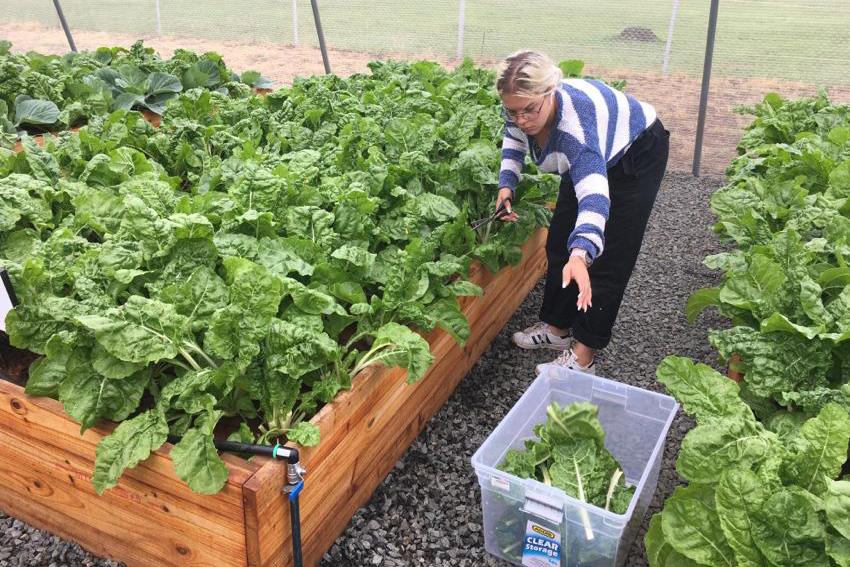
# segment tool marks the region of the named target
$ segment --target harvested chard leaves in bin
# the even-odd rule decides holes
[[[554,401],[547,409],[547,423],[536,425],[533,432],[540,440],[526,439],[524,450],[512,450],[507,453],[505,461],[498,469],[522,478],[531,478],[562,490],[571,496],[618,514],[625,514],[634,492],[634,487],[626,487],[622,468],[604,446],[605,434],[597,416],[600,408],[588,402],[581,402],[562,407]]]

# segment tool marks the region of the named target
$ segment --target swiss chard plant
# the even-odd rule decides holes
[[[850,564],[850,478],[840,478],[850,442],[850,418],[846,409],[835,403],[827,403],[812,417],[780,418],[767,425],[757,420],[750,407],[740,398],[737,384],[705,365],[670,356],[658,368],[657,377],[698,423],[684,438],[676,463],[678,474],[690,483],[676,489],[661,511],[652,518],[644,541],[651,567],[702,565],[712,567],[756,566],[769,567],[809,565],[828,567],[843,567]]]

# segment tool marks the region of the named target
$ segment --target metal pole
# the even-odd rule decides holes
[[[670,55],[677,10],[678,10],[679,0],[673,0],[673,5],[669,24],[667,42],[665,48],[662,70],[662,74],[665,75],[668,73]]]
[[[459,59],[463,57],[464,32],[465,24],[465,0],[459,0],[458,30],[457,49],[456,55]]]
[[[311,0],[312,9],[322,56],[325,71],[326,75],[331,73],[330,65],[327,51],[318,7],[317,0]]]
[[[60,4],[59,0],[53,0],[54,5],[61,24],[63,28],[70,47],[72,52],[77,52],[77,49],[74,40]]]
[[[299,44],[298,14],[297,7],[297,0],[292,0],[292,11],[293,33],[293,45],[298,46]]]
[[[156,28],[156,32],[158,35],[162,35],[161,17],[160,10],[160,0],[155,0],[155,12]]]
[[[719,0],[712,0],[711,5],[707,38],[699,112],[694,153],[693,167],[692,171],[694,176],[699,177],[700,164],[706,112],[708,100],[710,79],[716,30]]]

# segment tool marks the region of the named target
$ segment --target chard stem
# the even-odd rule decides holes
[[[589,517],[586,509],[580,506],[579,512],[585,531],[585,538],[589,541],[594,539],[594,534],[592,530]],[[578,460],[573,459],[577,482],[579,495],[580,500],[587,502],[582,480],[581,476],[581,472],[578,465]]]
[[[621,476],[623,475],[623,471],[621,469],[617,469],[610,479],[608,491],[607,493],[605,509],[608,510],[610,509],[610,505],[613,494]]]
[[[548,485],[550,486],[552,485],[551,478],[548,467],[545,465],[541,464],[540,467],[543,477],[543,482]]]
[[[370,357],[372,356],[379,350],[384,347],[392,345],[386,344],[375,346],[365,353],[353,370],[351,371],[350,376],[352,378],[365,367],[376,362],[382,358],[382,356],[377,356],[371,360]]]
[[[194,370],[199,371],[203,369],[182,346],[178,348],[179,353],[184,357]]]
[[[219,367],[194,341],[185,341],[184,344],[189,348],[199,354],[210,367],[214,368],[214,369]]]

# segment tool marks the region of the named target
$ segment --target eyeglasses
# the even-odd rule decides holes
[[[549,95],[544,95],[544,96],[537,108],[533,110],[517,111],[512,110],[502,107],[502,111],[503,115],[512,120],[515,121],[521,117],[525,117],[529,119],[534,119],[540,114],[542,107]]]

